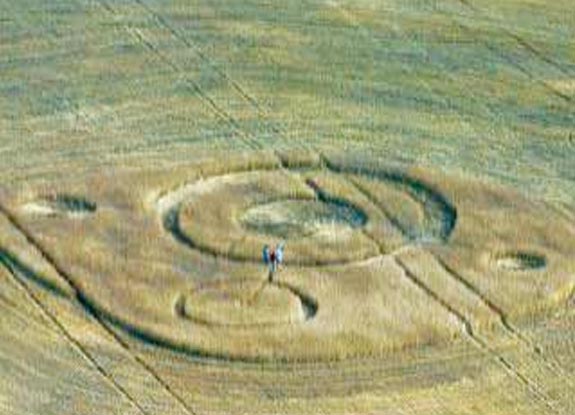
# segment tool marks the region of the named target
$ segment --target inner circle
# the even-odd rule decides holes
[[[291,199],[271,202],[257,205],[247,209],[241,217],[240,222],[247,230],[264,234],[288,240],[296,238],[307,237],[325,230],[337,234],[339,230],[344,232],[362,227],[367,223],[367,215],[361,210],[344,201],[336,200],[332,201],[302,200]]]
[[[299,174],[287,175],[283,172],[264,172],[258,171],[216,177],[192,183],[161,199],[159,205],[163,213],[164,225],[178,241],[212,256],[238,262],[248,262],[262,264],[262,249],[267,244],[276,244],[283,240],[288,242],[285,252],[285,264],[308,267],[322,265],[345,264],[374,257],[380,254],[380,248],[366,231],[376,229],[381,222],[358,192],[352,191],[343,177],[317,172],[307,172],[303,177]],[[317,186],[313,188],[308,184],[307,177],[313,177]],[[386,232],[382,227],[381,235]]]
[[[260,280],[244,280],[232,281],[220,281],[199,287],[195,290],[181,295],[175,303],[175,313],[181,318],[187,319],[199,324],[210,326],[241,327],[262,326],[271,326],[283,324],[292,324],[304,322],[313,318],[317,312],[318,306],[317,301],[307,294],[292,286],[281,282],[268,283]]]

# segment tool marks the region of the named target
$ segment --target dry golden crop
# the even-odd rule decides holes
[[[386,414],[391,415],[574,414],[575,228],[574,53],[575,22],[570,1],[448,1],[352,0],[261,2],[256,1],[30,0],[0,3],[0,327],[0,414]],[[262,258],[264,245],[285,244],[284,261],[273,274]]]

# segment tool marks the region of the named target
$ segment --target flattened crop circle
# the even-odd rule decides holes
[[[164,228],[177,242],[202,255],[211,267],[234,268],[227,279],[197,281],[194,289],[181,293],[172,304],[176,322],[172,340],[209,355],[239,356],[243,359],[269,355],[275,358],[300,358],[306,341],[311,342],[319,355],[337,356],[342,345],[352,342],[356,354],[371,353],[378,346],[369,335],[366,342],[355,343],[355,330],[346,319],[356,313],[355,308],[372,307],[372,303],[361,304],[371,292],[356,296],[354,290],[344,289],[344,297],[353,298],[354,307],[338,309],[331,296],[338,297],[340,280],[328,278],[335,266],[345,265],[353,277],[363,275],[362,266],[366,269],[368,279],[379,287],[380,281],[372,274],[380,272],[378,264],[389,264],[384,256],[413,241],[425,243],[444,243],[451,234],[457,218],[455,209],[443,195],[422,181],[400,172],[348,169],[326,165],[282,169],[276,168],[242,171],[202,178],[165,193],[156,200],[156,208]],[[271,283],[267,281],[268,271],[262,263],[262,249],[265,244],[273,245],[286,240],[285,272],[279,272]],[[392,265],[380,271],[389,278],[402,278]],[[286,337],[294,340],[288,347],[277,348]],[[316,270],[312,268],[325,265],[331,266]],[[249,345],[261,345],[258,351]],[[369,301],[377,302],[378,294]]]
[[[366,214],[355,206],[338,204],[331,202],[326,203],[314,200],[286,200],[256,205],[242,214],[241,221],[242,225],[248,230],[288,240],[294,238],[310,236],[327,228],[333,232],[359,228],[365,225],[368,219]]]
[[[345,195],[329,197],[320,197],[301,180],[295,177],[285,179],[285,173],[274,171],[238,173],[237,174],[212,178],[187,186],[179,202],[171,207],[164,216],[164,225],[178,240],[192,248],[213,256],[241,262],[261,263],[262,247],[267,244],[274,244],[284,240],[288,245],[285,256],[286,263],[302,266],[310,266],[349,263],[379,255],[379,250],[372,240],[365,236],[361,228],[370,220],[361,207],[346,199]]]
[[[285,284],[263,282],[259,280],[232,280],[214,282],[199,286],[194,290],[179,297],[175,304],[176,314],[180,317],[202,325],[217,327],[239,327],[243,328],[271,326],[304,322],[314,317],[317,311],[317,302],[312,298]]]
[[[239,172],[207,178],[191,183],[163,196],[158,202],[158,209],[163,218],[164,227],[177,241],[206,254],[234,261],[260,263],[262,246],[287,239],[289,245],[286,255],[286,261],[299,266],[311,266],[349,263],[381,255],[381,241],[377,242],[363,230],[369,222],[372,229],[395,227],[406,243],[414,239],[426,242],[445,242],[455,226],[456,209],[438,192],[419,181],[401,173],[378,172],[328,167],[332,188],[326,189],[312,179],[304,180],[299,170],[293,177],[285,171],[271,170]],[[387,215],[390,223],[383,223],[381,217],[375,221],[364,208],[348,198],[350,177],[359,177],[391,187],[417,205],[423,213],[423,221],[419,223],[406,223]],[[362,200],[369,205],[378,202]]]

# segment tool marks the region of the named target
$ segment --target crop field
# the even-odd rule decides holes
[[[575,415],[575,4],[570,0],[241,0],[0,0],[0,415],[58,414],[209,415],[214,414]],[[262,261],[262,247],[285,242],[285,260],[272,277]]]

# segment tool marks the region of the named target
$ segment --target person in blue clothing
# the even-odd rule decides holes
[[[284,256],[284,244],[283,242],[277,245],[276,249],[271,249],[267,244],[263,246],[262,258],[265,265],[268,266],[269,271],[268,276],[268,281],[273,283],[273,278],[275,273],[283,262]]]
[[[263,248],[262,257],[263,261],[266,266],[269,266],[270,262],[270,252],[269,245],[265,244]]]
[[[282,263],[283,263],[284,255],[284,249],[285,243],[281,242],[283,243],[278,244],[275,251],[275,256],[276,268],[277,270]]]
[[[271,251],[268,244],[264,245],[264,246],[262,254],[263,258],[262,258],[264,263],[268,268],[268,281],[272,283],[273,277],[273,273],[274,275],[276,264],[275,253],[272,249]]]

